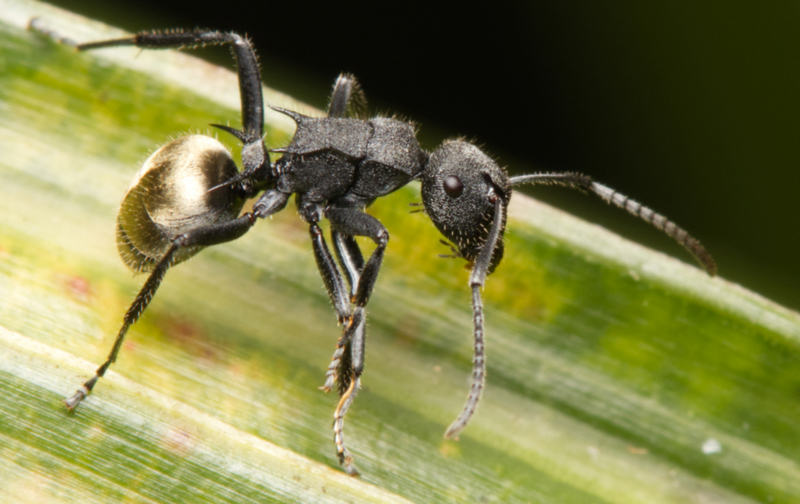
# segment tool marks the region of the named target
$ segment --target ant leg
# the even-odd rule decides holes
[[[244,145],[242,155],[243,171],[228,183],[232,184],[242,180],[254,178],[260,180],[268,178],[269,159],[263,143],[263,116],[264,112],[261,81],[255,50],[247,39],[235,33],[225,33],[217,31],[174,31],[176,32],[152,33],[143,32],[131,37],[78,44],[75,49],[82,51],[108,47],[133,46],[145,49],[192,48],[208,45],[230,45],[236,58],[241,105],[243,131],[239,131],[227,126],[211,125],[235,135]]]
[[[474,335],[473,382],[466,403],[461,413],[453,423],[449,426],[444,435],[445,438],[457,438],[458,434],[465,428],[473,415],[479,402],[485,383],[486,368],[484,342],[484,323],[483,308],[480,290],[484,285],[491,263],[492,256],[497,245],[503,223],[504,211],[501,198],[492,191],[489,195],[490,201],[494,202],[495,206],[493,223],[488,236],[475,262],[470,278],[470,285],[472,292]]]
[[[151,274],[127,311],[123,319],[123,324],[115,340],[111,351],[106,360],[96,371],[94,376],[90,379],[72,396],[64,401],[69,411],[73,411],[85,397],[89,395],[99,379],[103,376],[111,364],[115,362],[127,331],[139,318],[152,300],[168,269],[176,252],[182,247],[193,246],[209,246],[237,239],[246,233],[256,221],[256,215],[248,213],[236,219],[230,221],[217,223],[201,227],[176,237],[165,255],[156,265]]]
[[[291,194],[283,193],[274,188],[266,191],[259,198],[253,206],[253,214],[260,218],[265,218],[270,216],[283,210],[287,203]]]
[[[337,315],[339,323],[345,325],[342,335],[337,342],[333,356],[326,372],[325,384],[320,388],[326,392],[332,390],[334,383],[338,380],[340,384],[340,395],[342,394],[347,383],[344,378],[351,375],[350,358],[345,354],[345,350],[350,340],[353,326],[353,315],[350,304],[350,298],[343,278],[331,254],[324,237],[323,233],[317,223],[310,225],[310,232],[315,257],[319,271]]]
[[[261,138],[263,134],[263,102],[261,90],[261,81],[254,49],[247,39],[235,33],[225,33],[217,31],[174,31],[176,32],[153,33],[143,32],[130,37],[78,44],[75,48],[80,51],[119,46],[133,46],[145,49],[193,48],[208,45],[228,44],[232,47],[237,63],[242,104],[242,119],[245,135]]]
[[[353,236],[342,234],[335,227],[331,227],[331,235],[334,242],[336,255],[346,275],[351,288],[350,293],[351,299],[355,299],[356,291],[364,266],[364,260],[359,246]],[[348,371],[352,365],[343,363],[337,370],[337,363],[334,359],[329,370],[329,376],[335,373],[334,378],[339,380],[341,388],[340,395],[344,394],[345,384],[349,375]],[[354,319],[359,321],[364,326],[363,307],[356,306],[354,313]],[[350,336],[345,332],[337,345],[337,351],[350,340]],[[356,328],[355,332],[363,331],[363,327],[360,329]],[[356,318],[356,311],[362,318]],[[360,366],[363,367],[363,355]]]
[[[524,183],[547,185],[556,185],[589,192],[645,221],[675,240],[686,249],[709,275],[716,276],[717,269],[714,259],[699,242],[686,231],[662,215],[657,213],[624,195],[606,186],[594,181],[590,177],[577,173],[564,172],[566,173],[541,173],[512,177],[509,181],[512,186]]]
[[[343,431],[344,425],[344,417],[355,399],[360,386],[360,376],[363,372],[364,364],[365,338],[365,311],[363,307],[357,306],[354,311],[352,322],[346,329],[341,339],[346,341],[342,363],[337,371],[342,375],[339,380],[340,384],[340,400],[335,410],[333,426],[335,443],[340,464],[349,475],[353,476],[358,475],[358,471],[353,462],[353,458],[345,444]]]
[[[334,242],[336,255],[344,270],[351,288],[350,295],[351,297],[355,296],[357,286],[361,273],[364,268],[364,261],[363,256],[357,243],[353,237],[348,235],[343,234],[334,228],[331,228],[331,235]]]
[[[344,363],[349,362],[349,358],[341,359],[348,342],[348,330],[352,325],[352,314],[350,297],[342,275],[328,247],[322,231],[318,224],[323,215],[324,210],[321,204],[311,201],[305,201],[298,195],[298,207],[301,217],[310,224],[310,233],[317,266],[337,315],[339,323],[345,326],[343,334],[337,343],[335,351],[327,371],[325,384],[320,388],[326,392],[331,390],[335,381],[340,374],[348,375],[351,373],[339,373]]]
[[[310,233],[312,241],[314,254],[320,274],[324,282],[327,291],[336,312],[340,323],[348,323],[352,315],[349,298],[344,280],[340,272],[328,247],[322,231],[317,223],[310,224]]]
[[[326,209],[325,214],[337,232],[347,237],[367,236],[378,245],[361,271],[353,290],[354,294],[352,300],[355,305],[351,324],[347,327],[340,343],[344,343],[345,350],[350,350],[344,369],[337,369],[343,392],[334,414],[334,437],[340,462],[347,473],[353,475],[357,474],[352,457],[344,442],[343,428],[345,415],[355,399],[360,383],[360,377],[364,370],[365,346],[365,332],[366,314],[365,307],[374,288],[389,238],[389,234],[385,227],[375,218],[356,209],[335,207]],[[347,242],[342,238],[342,244]]]
[[[336,347],[326,374],[326,380],[321,389],[328,393],[333,387],[334,383],[338,381],[340,396],[344,394],[351,379],[352,372],[352,360],[347,353],[347,348],[351,338],[353,320],[351,317],[341,336],[337,342]],[[331,235],[334,242],[336,255],[347,277],[348,282],[351,286],[350,293],[351,299],[355,294],[355,290],[364,266],[363,256],[354,238],[343,234],[332,228]]]
[[[157,264],[146,282],[127,311],[123,319],[123,324],[115,340],[111,351],[106,360],[96,371],[94,376],[83,384],[81,388],[76,391],[74,395],[64,401],[69,411],[73,411],[85,397],[89,395],[97,382],[105,373],[110,365],[115,361],[129,327],[136,322],[154,296],[163,279],[175,253],[180,246],[173,244],[162,259]]]
[[[343,433],[344,416],[354,400],[360,385],[360,376],[363,371],[365,331],[365,315],[363,306],[356,306],[354,311],[350,311],[350,299],[342,276],[329,250],[322,231],[316,223],[311,223],[310,232],[317,265],[340,321],[344,326],[343,334],[337,342],[336,348],[327,371],[325,384],[320,388],[327,392],[332,389],[334,382],[339,381],[340,399],[334,414],[334,439],[340,464],[349,475],[358,475],[352,456],[345,445]],[[358,269],[351,261],[351,257],[347,255],[348,259],[341,259],[347,269]],[[353,240],[357,257],[361,257],[360,251]],[[351,248],[348,253],[355,253]]]
[[[337,347],[326,375],[327,379],[324,389],[329,391],[334,382],[338,381],[340,385],[340,396],[344,394],[351,379],[353,363],[355,359],[346,352],[352,350],[348,346],[354,332],[363,334],[365,321],[363,314],[364,308],[356,305],[351,325],[355,325],[355,329],[347,328],[337,343]],[[354,237],[343,234],[332,227],[331,235],[334,242],[336,255],[346,275],[351,288],[349,293],[352,300],[355,296],[361,274],[364,268],[364,260],[360,249]],[[360,365],[363,369],[363,354]]]
[[[342,118],[349,116],[359,117],[366,105],[366,98],[358,82],[354,76],[350,74],[341,74],[336,80],[329,104],[328,117]]]
[[[389,234],[385,227],[375,218],[361,211],[349,208],[342,208],[332,207],[325,210],[325,217],[329,219],[333,227],[342,234],[349,236],[364,236],[370,238],[378,245],[365,265],[358,280],[353,298],[353,302],[358,306],[364,307],[368,302],[375,285],[389,238]]]

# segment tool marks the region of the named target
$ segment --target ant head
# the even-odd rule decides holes
[[[475,260],[489,234],[492,225],[497,197],[502,200],[502,226],[489,268],[489,272],[493,271],[503,256],[503,243],[502,236],[506,218],[505,213],[511,194],[511,189],[507,173],[477,147],[469,143],[459,140],[446,142],[432,153],[422,176],[422,197],[425,210],[439,231],[458,248],[461,256],[471,263]]]
[[[160,148],[149,157],[135,176],[129,189],[122,201],[117,222],[117,244],[119,252],[126,265],[135,271],[151,271],[166,253],[175,237],[200,226],[236,218],[243,205],[243,201],[236,190],[229,185],[221,185],[238,174],[237,168],[228,151],[215,139],[201,135],[192,135],[177,139]],[[192,246],[179,249],[172,264],[186,260],[203,247]]]

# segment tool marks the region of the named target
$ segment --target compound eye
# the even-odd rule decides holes
[[[460,196],[464,189],[464,185],[460,179],[456,176],[450,174],[443,182],[443,187],[445,192],[448,196],[452,198],[456,198]]]

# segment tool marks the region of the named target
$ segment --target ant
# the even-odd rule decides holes
[[[241,172],[226,149],[216,139],[200,135],[185,136],[162,146],[146,160],[123,199],[117,222],[117,245],[123,260],[134,271],[151,273],[127,311],[108,358],[74,395],[64,401],[72,412],[91,391],[117,357],[127,330],[136,322],[152,300],[168,269],[198,253],[202,248],[238,239],[258,221],[283,210],[293,193],[300,217],[308,224],[316,263],[342,328],[322,389],[327,392],[337,385],[340,398],[334,414],[334,440],[340,464],[349,475],[359,474],[343,438],[344,417],[356,397],[364,368],[366,308],[377,280],[390,234],[377,219],[363,212],[375,199],[395,191],[413,180],[421,181],[422,206],[453,251],[452,257],[464,258],[472,268],[469,284],[472,293],[474,348],[472,383],[464,408],[443,436],[454,439],[468,424],[476,409],[485,383],[484,322],[481,292],[487,276],[497,268],[503,256],[507,209],[514,187],[521,184],[558,185],[595,195],[655,226],[687,249],[710,275],[716,275],[715,261],[695,238],[661,215],[585,175],[574,173],[539,173],[512,177],[477,146],[462,140],[449,140],[429,154],[418,146],[414,124],[389,117],[361,118],[355,111],[367,101],[355,77],[342,73],[335,82],[326,117],[315,118],[275,107],[297,123],[297,131],[288,146],[270,151],[264,145],[262,84],[254,48],[247,39],[235,33],[201,31],[143,32],[132,37],[72,45],[79,51],[118,46],[134,46],[144,49],[188,48],[209,45],[229,45],[236,59],[241,102],[242,130],[222,125],[211,125],[234,136],[243,144]],[[377,245],[366,262],[356,241],[358,236],[370,238]],[[335,260],[318,222],[329,219]],[[251,212],[241,213],[246,199],[257,198]],[[273,163],[270,152],[283,155]]]

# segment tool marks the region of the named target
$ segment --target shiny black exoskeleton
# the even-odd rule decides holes
[[[474,144],[459,140],[448,141],[429,154],[419,147],[413,124],[389,117],[359,118],[353,111],[365,99],[354,77],[344,74],[336,80],[326,118],[314,118],[278,108],[297,122],[297,130],[289,146],[272,151],[282,155],[273,163],[263,141],[263,106],[260,76],[253,47],[245,38],[233,33],[199,31],[139,34],[134,37],[76,45],[79,50],[116,46],[156,49],[221,44],[230,45],[237,61],[242,108],[242,130],[214,124],[243,142],[241,173],[227,151],[217,140],[196,134],[175,140],[155,151],[137,174],[122,203],[117,223],[118,245],[123,259],[132,269],[151,273],[127,313],[108,358],[66,403],[70,411],[77,407],[116,359],[127,331],[149,304],[169,267],[194,255],[204,247],[237,239],[246,233],[256,221],[281,211],[294,193],[301,218],[308,223],[315,259],[331,300],[344,329],[336,347],[323,388],[329,392],[337,382],[340,398],[335,414],[334,433],[340,462],[349,474],[358,474],[343,438],[343,419],[357,392],[364,367],[366,306],[374,288],[390,236],[385,226],[363,210],[377,198],[390,193],[413,180],[421,181],[424,210],[440,232],[451,242],[456,255],[470,262],[475,346],[473,381],[464,410],[446,431],[445,437],[455,437],[468,423],[479,402],[485,378],[484,327],[481,293],[486,277],[501,263],[507,209],[514,185],[525,183],[561,185],[592,193],[654,225],[682,244],[712,276],[716,269],[712,258],[696,240],[666,218],[583,175],[572,173],[544,173],[512,177]],[[377,246],[366,262],[354,237],[368,236]],[[324,218],[330,221],[335,260],[318,223]],[[251,212],[241,213],[246,198],[258,197]]]

